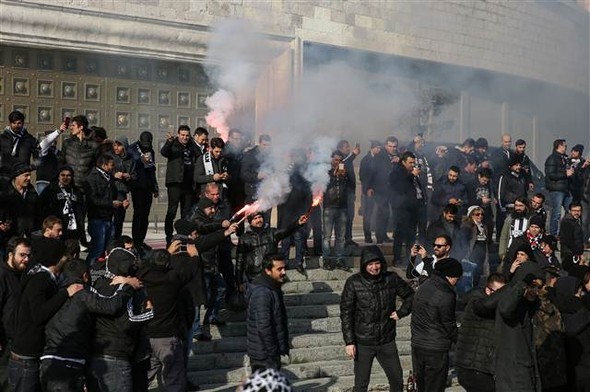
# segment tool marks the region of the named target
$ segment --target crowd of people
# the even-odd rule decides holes
[[[226,141],[201,128],[179,127],[176,134],[169,134],[159,153],[166,162],[165,184],[168,203],[165,221],[166,249],[153,249],[145,243],[152,201],[159,195],[152,133],[145,131],[131,144],[125,135],[109,140],[106,129],[89,126],[87,118],[79,114],[38,140],[26,131],[24,115],[16,111],[9,115],[9,125],[0,135],[0,267],[0,380],[3,390],[26,391],[120,391],[145,390],[156,377],[168,391],[196,390],[185,374],[194,342],[211,340],[207,326],[225,324],[219,315],[220,308],[247,309],[248,353],[256,375],[281,367],[280,356],[289,353],[287,315],[280,290],[293,246],[295,250],[291,266],[305,275],[307,255],[318,256],[323,269],[351,271],[344,261],[348,250],[360,246],[353,238],[357,188],[355,161],[362,151],[341,139],[331,154],[321,206],[312,209],[312,186],[304,176],[313,151],[295,149],[288,155],[290,191],[277,209],[277,228],[270,226],[270,210],[253,210],[244,215],[243,207],[256,201],[260,184],[274,173],[267,171],[272,149],[272,136],[260,134],[257,145],[250,145],[241,131],[232,128]],[[355,390],[366,390],[373,358],[377,358],[386,371],[392,390],[400,390],[403,381],[395,340],[395,321],[412,313],[412,352],[415,378],[420,392],[445,389],[451,344],[457,342],[456,365],[460,381],[469,390],[539,390],[539,385],[584,390],[590,320],[587,304],[590,274],[583,249],[589,238],[590,171],[581,145],[575,145],[567,156],[566,140],[558,139],[545,163],[545,183],[539,185],[523,139],[517,140],[513,149],[510,135],[503,135],[501,147],[489,152],[487,139],[468,139],[456,147],[437,146],[430,155],[420,134],[404,147],[395,136],[373,141],[358,165],[364,240],[360,272],[349,277],[342,295],[341,314],[346,354],[355,360]],[[565,364],[560,385],[545,369],[555,357],[546,351],[548,341],[561,348]],[[378,244],[393,242],[393,265],[405,267],[408,282],[389,270]],[[456,295],[469,292],[463,323],[458,333],[455,317]],[[125,233],[123,225],[129,205],[133,206],[131,233]],[[397,310],[394,296],[404,299]]]

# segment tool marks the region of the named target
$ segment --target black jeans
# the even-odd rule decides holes
[[[141,246],[145,240],[147,233],[149,222],[149,215],[153,200],[153,195],[148,189],[133,189],[131,192],[133,207],[132,236],[134,242],[137,247]]]
[[[181,217],[183,217],[187,214],[192,202],[193,194],[190,186],[179,184],[171,184],[167,186],[168,202],[168,206],[165,221],[165,229],[166,241],[170,242],[172,238],[174,229],[173,225],[176,215],[180,203]]]
[[[484,373],[477,371],[460,367],[456,367],[456,370],[459,384],[468,392],[495,392],[495,384],[493,376],[490,374]]]
[[[40,375],[41,388],[43,392],[84,392],[85,377],[84,365],[68,361],[48,359],[41,360]]]
[[[389,382],[390,392],[401,392],[403,389],[403,376],[402,369],[397,348],[395,341],[379,346],[367,346],[356,344],[356,357],[354,363],[354,370],[355,380],[354,391],[357,392],[367,391],[370,379],[372,364],[375,357],[386,374]]]
[[[251,368],[253,373],[258,370],[263,371],[267,369],[274,369],[279,370],[281,367],[281,362],[280,357],[270,357],[263,360],[258,360],[250,358],[250,362]]]
[[[40,390],[39,375],[39,359],[25,359],[19,358],[11,354],[8,366],[8,383],[11,391],[24,392],[36,392]]]
[[[418,392],[443,392],[446,387],[449,365],[449,356],[447,351],[436,351],[428,350],[412,347],[412,354],[413,372],[416,379],[417,389]]]
[[[355,203],[356,197],[354,189],[348,189],[347,202],[346,220],[345,235],[345,243],[352,241],[352,229],[355,213]]]
[[[363,230],[365,241],[372,240],[372,228],[374,227],[373,222],[373,213],[375,205],[375,196],[370,197],[366,195],[362,195],[362,203],[363,225]]]
[[[390,201],[388,195],[382,194],[377,194],[374,196],[377,210],[376,216],[375,227],[375,231],[377,242],[380,243],[384,241],[387,235],[387,226],[389,222],[390,214]],[[397,233],[394,234],[397,235]]]

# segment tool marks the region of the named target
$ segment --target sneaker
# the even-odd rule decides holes
[[[348,240],[350,241],[347,241],[345,245],[347,246],[358,247],[359,245],[358,243],[353,240]]]
[[[336,265],[335,268],[346,272],[350,272],[351,271],[350,267],[346,266],[343,262],[339,261],[335,263],[337,264]]]

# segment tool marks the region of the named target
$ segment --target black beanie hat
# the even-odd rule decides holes
[[[516,253],[515,254],[518,252],[523,252],[527,254],[530,261],[534,261],[535,260],[531,246],[527,244],[523,244],[516,249]],[[511,262],[514,260],[510,261]]]
[[[174,224],[174,228],[179,235],[189,236],[192,232],[197,230],[197,224],[193,222],[183,219],[178,219]]]
[[[57,265],[66,252],[66,248],[64,242],[58,239],[52,238],[42,237],[33,241],[32,247],[35,263],[39,263],[46,267]]]
[[[536,215],[531,216],[529,220],[529,226],[534,225],[536,225],[543,229],[545,228],[545,221],[540,215],[534,214]]]
[[[198,208],[201,210],[203,210],[209,207],[215,206],[217,204],[210,199],[206,197],[201,197],[198,203]]]
[[[124,248],[116,247],[111,251],[107,257],[106,262],[106,266],[107,270],[115,275],[126,276],[134,275],[134,267],[136,263],[136,257],[134,253]]]
[[[31,172],[36,169],[32,166],[28,164],[21,162],[18,163],[13,166],[13,173],[11,177],[9,178],[13,179],[27,172]]]
[[[257,211],[247,216],[247,219],[250,224],[254,218],[254,217],[259,216],[259,215],[264,217],[263,212],[261,211]]]
[[[437,261],[435,265],[435,270],[441,275],[447,277],[461,277],[463,273],[463,269],[460,262],[452,258],[448,258]]]
[[[140,134],[138,143],[139,143],[141,147],[147,148],[151,148],[152,146],[153,140],[153,136],[150,132],[146,131],[145,131]]]
[[[518,163],[522,164],[522,157],[517,154],[511,154],[510,156],[509,165],[507,166],[511,167],[514,165],[515,165]]]

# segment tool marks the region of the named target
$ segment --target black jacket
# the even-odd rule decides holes
[[[379,154],[375,156],[376,163],[377,177],[378,177],[375,183],[375,191],[379,196],[384,197],[390,197],[391,188],[390,188],[389,177],[392,169],[395,164],[391,161],[394,156],[390,155],[383,147]]]
[[[8,349],[7,343],[13,339],[15,332],[15,327],[21,294],[21,284],[20,282],[22,273],[9,267],[5,261],[0,261],[0,341],[1,351]]]
[[[200,208],[197,208],[191,220],[195,221],[197,228],[197,232],[201,235],[209,235],[214,234],[219,235],[217,232],[223,233],[222,221],[207,217]],[[202,261],[205,272],[217,272],[219,267],[218,261],[219,257],[218,244],[215,244],[215,246],[206,248],[206,250],[200,249],[200,257]]]
[[[278,282],[276,282],[266,274],[262,274],[253,281],[253,283],[246,292],[246,298],[248,303],[246,329],[247,327],[247,352],[250,358],[259,361],[272,358],[276,359],[282,355],[289,355],[289,342],[288,323],[286,310],[283,299],[283,293]]]
[[[396,333],[396,321],[389,317],[395,310],[400,319],[408,315],[411,311],[414,292],[403,279],[399,277],[396,273],[387,271],[385,259],[381,259],[382,268],[380,275],[374,277],[366,272],[366,266],[371,261],[375,261],[374,257],[365,258],[361,263],[361,272],[354,274],[347,279],[341,297],[340,309],[343,337],[346,345],[355,344],[374,346],[386,344],[395,339]],[[404,301],[398,310],[396,308],[396,299],[399,295]]]
[[[92,138],[86,137],[82,140],[75,136],[72,136],[63,140],[60,158],[60,163],[69,165],[74,171],[74,178],[77,184],[81,186],[86,177],[94,166],[98,152],[98,145]]]
[[[213,175],[214,174],[218,174],[224,173],[228,171],[228,163],[224,156],[219,159],[214,159],[210,153],[205,153],[197,159],[195,163],[194,176],[194,181],[196,194],[200,195],[204,188],[207,183],[214,182]],[[209,158],[211,162],[211,167],[214,173],[212,174],[207,174],[205,162]],[[225,183],[222,181],[218,181],[219,186]]]
[[[126,199],[127,192],[129,193],[131,184],[136,177],[135,161],[126,151],[123,156],[119,156],[115,154],[111,154],[115,157],[115,167],[112,174],[119,172],[129,174],[129,179],[126,180],[114,178],[114,182],[117,193],[117,200],[122,201]]]
[[[57,278],[46,269],[37,264],[27,272],[22,281],[21,295],[13,343],[12,347],[12,351],[18,355],[37,358],[41,356],[45,342],[45,338],[44,329],[47,322],[53,317],[68,298],[68,294],[66,288],[58,288]]]
[[[31,158],[37,159],[39,155],[39,144],[36,138],[30,134],[25,128],[21,132],[21,136],[16,147],[14,156],[13,153],[14,144],[17,140],[13,135],[8,126],[0,135],[0,165],[3,174],[11,174],[14,166],[18,163],[31,164]]]
[[[453,183],[449,182],[446,175],[438,180],[434,186],[434,190],[431,199],[432,206],[437,209],[436,212],[441,212],[448,203],[451,198],[459,199],[463,201],[462,207],[459,208],[461,211],[467,201],[467,192],[464,184],[459,179]]]
[[[81,359],[87,359],[92,354],[88,348],[91,344],[94,334],[95,318],[96,314],[111,316],[118,314],[126,310],[126,305],[132,294],[132,287],[125,285],[120,285],[112,297],[102,297],[94,288],[86,287],[67,300],[47,324],[45,328],[45,346],[42,355],[53,355],[66,358]],[[64,282],[64,286],[70,283],[83,283],[81,282]]]
[[[329,177],[329,181],[323,197],[323,208],[346,208],[347,204],[349,189],[349,179],[348,174],[342,175],[334,175],[334,169],[330,169],[328,172]]]
[[[451,223],[447,222],[441,214],[438,219],[434,221],[429,224],[426,233],[426,242],[425,247],[432,253],[432,245],[437,237],[442,235],[446,235],[450,237],[455,245],[456,244],[460,233],[460,223],[455,220]],[[452,247],[452,254],[455,254]]]
[[[498,198],[501,208],[505,209],[508,208],[513,208],[515,200],[520,197],[526,197],[527,193],[527,186],[525,178],[521,174],[517,174],[511,171],[509,174],[504,175],[500,178],[498,190]]]
[[[378,160],[377,156],[372,156],[370,150],[361,160],[359,170],[359,177],[361,184],[362,193],[366,195],[368,190],[371,189],[374,191],[380,178],[378,170]],[[383,179],[383,176],[380,177]]]
[[[568,159],[565,154],[561,154],[554,150],[551,155],[545,160],[545,186],[548,191],[569,192],[569,183],[566,171],[566,167]]]
[[[129,146],[126,153],[135,161],[135,178],[131,181],[130,186],[131,190],[144,190],[150,193],[159,192],[159,189],[156,176],[155,155],[153,148],[146,149],[142,149],[139,143],[134,143]]]
[[[39,197],[33,185],[29,185],[25,194],[20,194],[13,185],[12,182],[2,182],[0,185],[2,188],[0,196],[0,204],[6,207],[7,214],[13,222],[11,230],[12,235],[23,236],[29,236],[34,231],[38,230],[41,226]]]
[[[264,157],[258,146],[257,146],[247,151],[243,154],[240,176],[244,184],[244,189],[247,200],[253,200],[256,194],[260,179],[258,179],[259,170]]]
[[[66,200],[69,198],[68,206],[70,207],[66,210],[72,212],[76,223],[77,233],[83,233],[84,231],[82,208],[82,195],[76,187],[70,187],[64,188],[69,197],[65,196],[58,182],[54,181],[49,184],[40,196],[41,216],[41,221],[51,214],[62,219],[64,232],[67,231],[71,217],[71,214],[64,214],[64,208],[66,204]]]
[[[423,187],[418,178],[404,168],[401,163],[398,163],[393,166],[389,176],[389,183],[391,187],[390,193],[392,196],[392,204],[394,208],[405,208],[414,209],[419,206],[425,204],[425,195]]]
[[[86,196],[87,208],[87,215],[89,219],[95,219],[107,221],[112,219],[114,210],[113,201],[116,200],[116,190],[112,176],[106,176],[96,167],[91,170],[84,183],[84,192]]]
[[[493,375],[495,372],[495,355],[496,351],[495,334],[495,312],[500,296],[500,292],[486,296],[481,289],[477,289],[469,293],[468,303],[464,311],[459,330],[456,349],[455,350],[455,365],[462,368]]]
[[[258,229],[253,227],[239,238],[236,254],[236,278],[239,283],[244,283],[244,276],[250,282],[262,273],[262,262],[265,255],[271,253],[276,253],[278,250],[278,243],[283,239],[288,237],[292,234],[300,227],[296,221],[285,229],[280,229],[272,228],[265,224],[262,228]]]
[[[166,177],[165,182],[166,186],[173,185],[192,185],[196,155],[197,155],[195,142],[190,141],[185,145],[181,144],[176,137],[172,141],[167,140],[161,149],[161,155],[167,158]]]
[[[560,237],[561,253],[564,255],[582,255],[584,252],[584,241],[585,243],[583,228],[580,221],[573,218],[571,214],[568,213],[560,222]]]
[[[166,267],[148,266],[138,273],[138,277],[143,283],[148,297],[152,302],[154,310],[154,317],[148,325],[148,334],[150,338],[178,337],[183,338],[186,332],[181,313],[186,309],[179,309],[179,299],[184,287],[194,278],[194,270],[188,268],[181,270],[176,270]]]
[[[454,290],[445,277],[434,274],[419,287],[414,296],[412,308],[411,331],[411,343],[412,347],[434,351],[448,351],[452,343],[456,342],[458,333],[455,316],[456,295]]]

